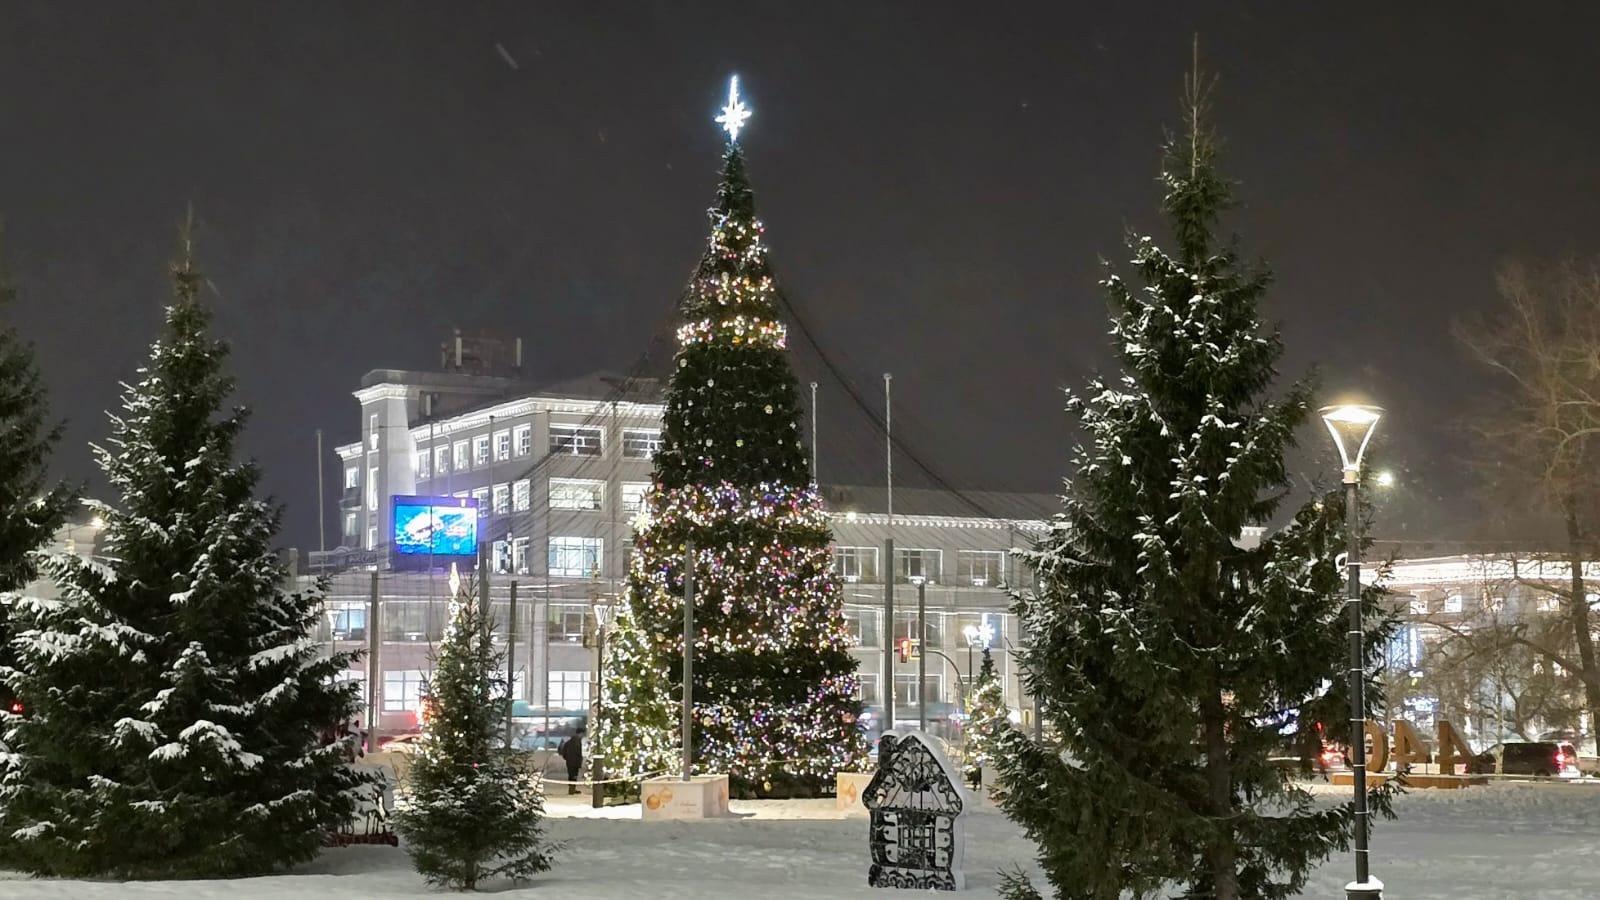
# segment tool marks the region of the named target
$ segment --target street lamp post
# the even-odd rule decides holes
[[[1344,404],[1321,409],[1321,415],[1338,449],[1346,494],[1347,538],[1347,599],[1349,657],[1348,675],[1351,704],[1351,750],[1355,812],[1354,850],[1357,880],[1346,885],[1346,900],[1381,900],[1383,884],[1369,873],[1369,812],[1367,804],[1365,739],[1364,656],[1362,642],[1358,489],[1362,457],[1383,411],[1374,405]]]

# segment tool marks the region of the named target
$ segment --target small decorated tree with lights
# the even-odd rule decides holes
[[[820,496],[810,485],[809,463],[801,440],[796,383],[787,361],[785,328],[777,319],[774,284],[737,134],[750,112],[738,98],[736,79],[720,121],[729,134],[708,247],[687,293],[651,493],[635,532],[636,554],[605,675],[606,710],[598,725],[594,752],[610,770],[641,774],[672,768],[678,749],[676,702],[681,690],[685,551],[692,546],[696,588],[693,681],[694,764],[696,772],[727,774],[735,796],[814,795],[831,789],[834,773],[860,765],[866,750],[856,722],[860,710],[838,579],[831,568],[829,530]]]
[[[451,619],[435,660],[435,669],[425,697],[428,712],[420,750],[405,780],[396,822],[415,866],[430,884],[471,891],[484,879],[503,876],[519,882],[550,867],[550,850],[543,838],[543,797],[535,775],[516,766],[509,750],[498,745],[497,737],[506,712],[507,685],[501,673],[503,655],[495,649],[492,627],[453,569]]]
[[[969,696],[966,722],[963,731],[963,761],[969,777],[975,779],[984,767],[993,767],[999,738],[1011,725],[1003,694],[1003,684],[998,674],[990,651],[986,646],[983,651],[983,660]]]

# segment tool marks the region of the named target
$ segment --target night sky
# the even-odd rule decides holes
[[[1488,383],[1450,338],[1450,322],[1494,306],[1493,269],[1508,255],[1544,258],[1600,252],[1600,119],[1593,115],[1600,11],[1592,5],[1294,4],[743,3],[273,4],[0,3],[0,211],[21,303],[5,313],[37,344],[55,412],[69,421],[57,471],[97,485],[88,449],[157,332],[176,226],[192,201],[221,334],[232,342],[241,401],[254,409],[244,448],[264,466],[264,488],[287,507],[284,543],[315,546],[315,428],[335,444],[357,438],[356,382],[372,367],[430,367],[452,326],[523,336],[533,379],[628,368],[665,324],[704,243],[721,139],[711,119],[735,70],[755,111],[744,142],[781,285],[833,359],[876,401],[884,370],[895,373],[897,433],[948,480],[976,488],[1053,490],[1064,473],[1071,430],[1059,392],[1109,362],[1098,259],[1121,260],[1124,228],[1158,229],[1156,174],[1163,128],[1175,126],[1194,32],[1218,83],[1215,117],[1241,204],[1226,224],[1278,273],[1267,313],[1283,324],[1288,375],[1318,364],[1328,388],[1361,387],[1389,409],[1387,458],[1401,473],[1403,497],[1385,530],[1417,537],[1468,534],[1473,520],[1461,422]],[[837,384],[822,378],[822,478],[857,483],[882,478],[874,439]],[[814,353],[795,351],[801,382],[819,377]]]

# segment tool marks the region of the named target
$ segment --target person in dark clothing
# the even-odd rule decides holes
[[[582,741],[586,730],[580,726],[573,735],[561,744],[558,749],[558,753],[566,763],[569,783],[578,781],[581,772],[583,761]],[[577,784],[569,784],[568,794],[578,794]]]

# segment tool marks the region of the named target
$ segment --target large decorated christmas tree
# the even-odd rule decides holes
[[[807,455],[801,439],[796,384],[786,356],[785,327],[777,319],[774,284],[737,134],[750,112],[738,99],[736,80],[721,118],[729,137],[708,246],[684,300],[662,438],[646,510],[635,525],[636,554],[607,662],[604,709],[591,753],[611,771],[640,774],[676,768],[681,672],[685,558],[689,546],[694,553],[693,750],[695,772],[728,774],[737,796],[813,795],[830,789],[835,772],[858,765],[866,749],[856,723],[859,705],[838,580],[831,567],[829,530],[820,497],[811,486]]]

